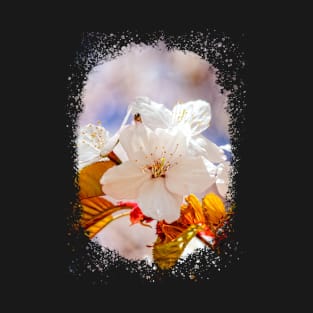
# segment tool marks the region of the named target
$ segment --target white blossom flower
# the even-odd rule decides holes
[[[184,134],[187,139],[188,153],[195,156],[198,155],[202,155],[212,162],[217,163],[225,161],[226,157],[222,149],[204,136],[200,134],[208,128],[211,120],[211,107],[209,103],[203,100],[189,101],[190,102],[176,104],[171,111],[162,104],[157,103],[146,97],[138,97],[130,104],[130,109],[133,114],[139,113],[143,123],[151,129],[162,128],[175,128]]]
[[[118,144],[119,135],[122,130],[125,126],[131,112],[129,108],[119,129],[112,137],[109,133],[100,123],[97,125],[90,123],[79,129],[78,133],[77,142],[78,166],[79,169],[96,162],[100,161],[104,161],[108,159],[107,154],[111,152],[114,148],[120,153],[124,152],[120,148]],[[123,154],[121,158],[124,158]]]
[[[212,163],[212,172],[209,172],[202,156],[193,157],[187,154],[187,145],[185,136],[179,132],[171,131],[159,128],[152,130],[141,123],[137,123],[134,125],[130,125],[123,130],[120,135],[120,142],[127,154],[129,159],[121,164],[111,168],[104,174],[100,180],[104,193],[116,199],[136,200],[144,215],[148,216],[157,220],[165,220],[170,223],[178,219],[180,215],[180,207],[185,196],[193,192],[202,192],[215,182],[215,168]]]
[[[113,147],[115,142],[115,138],[110,138],[109,133],[104,127],[100,125],[95,125],[90,123],[79,129],[77,141],[78,164],[78,168],[80,169],[86,166],[95,162],[102,161],[107,159],[107,154],[111,151]]]

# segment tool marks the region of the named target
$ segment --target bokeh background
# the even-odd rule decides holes
[[[206,136],[218,145],[224,145],[230,142],[228,128],[230,117],[226,110],[228,100],[227,91],[222,93],[222,87],[217,82],[217,69],[193,52],[175,50],[168,50],[164,42],[159,41],[157,45],[151,46],[140,44],[130,44],[122,48],[121,54],[109,60],[103,60],[90,71],[84,86],[82,94],[83,110],[78,119],[78,125],[83,126],[89,123],[96,123],[100,121],[105,128],[113,135],[119,128],[125,116],[128,104],[139,96],[147,96],[156,102],[165,104],[170,109],[178,102],[185,102],[200,99],[207,101],[211,104],[212,118],[209,129],[204,132]],[[130,226],[129,218],[125,217],[111,223],[98,234],[94,239],[103,246],[117,251],[123,256],[130,259],[152,259],[152,249],[145,245],[152,245],[156,238],[154,229],[137,225]]]

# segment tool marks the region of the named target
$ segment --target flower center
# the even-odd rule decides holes
[[[176,153],[179,146],[177,143],[175,147],[169,154],[166,150],[164,146],[160,147],[161,146],[155,146],[153,150],[158,151],[156,150],[161,149],[161,155],[155,156],[154,152],[150,152],[150,153],[144,155],[145,163],[147,165],[140,166],[141,170],[145,173],[151,173],[151,178],[165,177],[168,170],[172,167],[177,165],[178,163],[177,159],[182,157],[182,154],[177,155],[173,161],[174,156]],[[142,145],[141,147],[140,145],[140,150],[144,150]],[[135,162],[138,163],[138,161],[136,158]]]
[[[147,170],[148,168],[150,170],[152,175],[151,176],[152,178],[165,177],[165,175],[170,166],[170,163],[163,157],[155,161],[154,162],[152,165],[147,166]]]
[[[80,133],[84,136],[90,137],[91,138],[86,141],[84,138],[81,142],[86,144],[86,143],[99,150],[102,150],[106,143],[108,139],[107,140],[107,135],[102,127],[100,122],[99,121],[97,126],[95,126],[90,124],[87,126],[87,130],[84,130]],[[101,153],[100,156],[102,157]]]

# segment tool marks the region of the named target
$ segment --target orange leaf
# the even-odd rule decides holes
[[[113,161],[107,160],[109,161],[103,161],[94,163],[83,168],[79,173],[79,198],[82,199],[104,195],[100,182],[102,175],[110,168],[116,165]]]
[[[157,233],[159,236],[159,242],[163,244],[173,240],[179,236],[185,229],[184,225],[180,225],[176,223],[169,224],[165,223],[167,222],[159,221],[157,225]]]
[[[90,239],[92,238],[102,229],[110,222],[116,218],[112,214],[119,210],[126,209],[129,207],[121,206],[116,206],[109,201],[101,197],[92,197],[94,198],[83,199],[81,200],[82,210],[81,220],[80,221],[82,226],[85,230]]]

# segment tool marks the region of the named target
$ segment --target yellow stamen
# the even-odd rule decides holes
[[[152,178],[165,177],[165,175],[167,171],[170,166],[170,163],[165,161],[167,160],[163,157],[158,160],[154,161],[154,163],[150,166],[146,167],[150,170],[151,170],[152,176]]]

